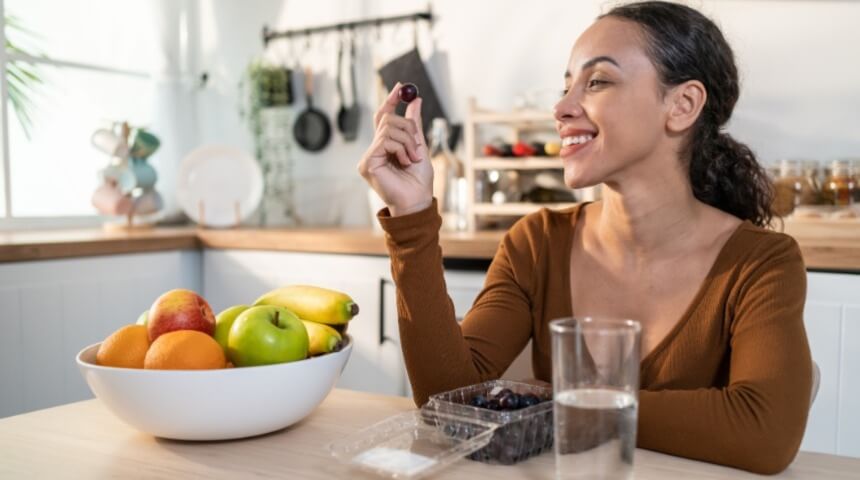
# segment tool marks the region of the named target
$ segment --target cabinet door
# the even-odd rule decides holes
[[[860,389],[860,310],[860,275],[810,272],[808,276],[808,291],[804,319],[813,359],[819,366],[821,373],[820,389],[811,408],[801,449],[826,453],[851,456],[860,456],[860,414],[856,407]]]

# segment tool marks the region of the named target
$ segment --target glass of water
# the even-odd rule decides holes
[[[614,320],[586,317],[557,319],[551,322],[554,405],[554,432],[556,471],[556,479],[631,479],[633,470],[633,456],[636,444],[641,328],[638,322],[630,320]]]

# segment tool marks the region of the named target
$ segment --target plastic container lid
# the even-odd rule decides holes
[[[480,449],[488,444],[497,425],[483,421],[455,416],[425,408],[393,416],[332,443],[328,447],[332,455],[343,463],[393,479],[415,479],[431,474]]]

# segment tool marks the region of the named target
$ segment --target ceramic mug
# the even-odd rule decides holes
[[[156,190],[148,190],[144,192],[134,200],[134,213],[137,215],[145,215],[157,212],[162,209],[163,203],[161,195]]]
[[[91,137],[91,143],[99,150],[111,156],[124,157],[128,155],[128,147],[126,143],[119,135],[108,129],[97,129]]]
[[[130,193],[137,185],[137,179],[133,170],[128,166],[124,166],[117,164],[113,164],[101,170],[101,177],[104,183],[110,183],[117,186],[120,191],[125,194]],[[153,179],[152,183],[154,184],[155,180]]]
[[[157,178],[157,174],[155,170],[147,161],[142,158],[132,157],[130,165],[131,170],[136,180],[136,187],[146,190],[150,189],[155,185]]]
[[[98,187],[93,194],[91,200],[94,207],[101,213],[105,215],[125,215],[131,212],[133,206],[133,202],[129,195],[125,195],[113,182],[105,182]]]
[[[140,127],[135,132],[134,138],[128,154],[133,158],[143,159],[153,154],[161,144],[158,138]]]

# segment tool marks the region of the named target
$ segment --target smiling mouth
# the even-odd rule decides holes
[[[590,134],[586,134],[584,135],[572,136],[564,137],[561,143],[562,147],[567,147],[575,145],[582,145],[594,139],[596,135]]]

